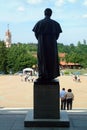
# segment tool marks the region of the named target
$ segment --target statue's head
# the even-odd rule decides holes
[[[52,14],[52,10],[50,8],[46,8],[44,12],[44,15],[50,17]]]

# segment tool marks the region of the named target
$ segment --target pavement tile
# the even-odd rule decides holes
[[[52,128],[54,127],[51,128],[49,127],[45,128],[47,127],[42,128],[44,127],[29,127],[31,128],[27,127],[24,127],[24,120],[26,116],[26,111],[20,110],[16,111],[18,110],[15,111],[11,110],[11,113],[9,109],[9,114],[7,110],[5,111],[1,114],[0,115],[0,130],[87,130],[87,113],[84,114],[84,112],[80,114],[80,111],[79,113],[77,112],[78,113],[71,112],[69,113],[68,111],[68,115],[70,120],[70,127],[56,127]]]
[[[77,130],[77,129],[70,126],[69,128],[64,128],[66,127],[62,128],[55,128],[52,130]]]
[[[74,127],[87,127],[87,115],[78,115],[80,116],[76,115],[74,115],[70,117],[71,125]],[[71,120],[71,118],[72,118],[72,119]]]

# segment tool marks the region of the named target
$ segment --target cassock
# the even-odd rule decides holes
[[[60,76],[59,67],[58,52],[57,44],[57,40],[59,37],[59,35],[62,31],[61,27],[59,23],[53,20],[48,17],[45,17],[45,18],[37,22],[33,29],[34,32],[37,40],[38,40],[38,48],[37,52],[38,64],[38,68],[39,78],[45,79],[49,79],[51,80],[59,76]]]

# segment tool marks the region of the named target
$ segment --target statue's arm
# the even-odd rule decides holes
[[[38,41],[38,35],[35,31],[35,36]]]
[[[61,32],[62,34],[62,30],[61,27],[59,23],[57,23],[56,32],[56,41],[59,37],[60,35]]]
[[[34,27],[32,31],[33,31],[37,40],[38,40],[38,35],[39,27],[39,23],[37,23]]]
[[[56,41],[59,37],[60,33],[59,33],[57,34],[56,35]]]

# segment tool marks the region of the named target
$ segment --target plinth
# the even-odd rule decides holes
[[[60,112],[60,88],[59,81],[57,80],[53,80],[49,82],[50,81],[40,82],[37,80],[34,82],[34,108],[31,112],[27,114],[24,122],[24,126],[27,127],[60,127],[58,126],[65,127],[63,126],[67,127],[69,126],[69,122],[66,112]]]
[[[59,106],[60,106],[59,101],[59,82],[56,80],[54,80],[50,82],[42,82],[40,83],[36,81],[34,83],[34,119],[56,119],[60,118],[60,114],[59,109],[60,111]]]

